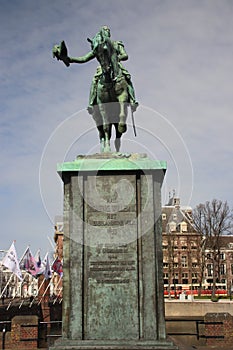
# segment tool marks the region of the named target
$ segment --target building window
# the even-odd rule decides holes
[[[225,254],[224,253],[220,253],[220,259],[224,260],[225,258]]]
[[[166,268],[168,267],[168,263],[163,263],[163,267]]]
[[[172,232],[176,231],[176,223],[172,221],[172,222],[169,223],[169,228],[170,232]]]
[[[208,253],[206,257],[208,258],[206,259],[211,259],[211,253]]]
[[[182,267],[187,267],[187,256],[183,256],[181,257]]]
[[[233,264],[231,264],[231,274],[233,274]]]
[[[182,278],[188,278],[188,273],[182,273]]]
[[[207,264],[207,273],[208,277],[214,276],[213,275],[213,268],[212,264]]]
[[[183,232],[187,232],[187,223],[185,222],[181,222],[180,227],[180,231]]]
[[[225,275],[225,264],[220,264],[220,273],[221,275]]]
[[[164,212],[162,215],[162,220],[166,220],[166,214]]]

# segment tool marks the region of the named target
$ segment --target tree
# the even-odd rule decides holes
[[[233,219],[232,212],[229,207],[227,201],[224,202],[220,200],[214,199],[210,202],[208,201],[203,204],[199,204],[193,211],[193,224],[196,231],[202,235],[202,240],[201,247],[203,254],[203,262],[206,258],[205,253],[207,248],[211,251],[211,255],[213,276],[212,295],[211,299],[216,301],[216,284],[218,280],[219,271],[220,251],[220,237],[224,234],[231,232]]]

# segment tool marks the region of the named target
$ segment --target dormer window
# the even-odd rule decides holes
[[[187,223],[183,221],[183,222],[180,223],[180,231],[183,232],[187,232]]]
[[[173,221],[169,223],[169,230],[172,232],[176,231],[176,223]]]

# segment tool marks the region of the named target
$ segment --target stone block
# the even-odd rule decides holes
[[[173,349],[177,348],[166,338],[164,311],[161,215],[161,188],[166,168],[165,162],[151,160],[144,155],[125,155],[104,154],[86,157],[79,157],[76,161],[58,165],[58,171],[64,183],[64,240],[63,255],[64,259],[63,300],[63,337],[50,349],[123,349]]]

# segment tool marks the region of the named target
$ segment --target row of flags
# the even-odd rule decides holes
[[[52,271],[57,273],[61,278],[63,274],[63,270],[62,261],[57,257],[51,265],[50,264],[48,254],[47,252],[43,260],[41,260],[39,250],[34,257],[31,252],[29,246],[25,251],[20,261],[18,259],[14,242],[13,242],[8,251],[4,257],[2,261],[2,265],[6,267],[13,273],[22,281],[23,279],[21,269],[26,271],[36,278],[40,275],[43,274],[46,280],[52,277]]]

